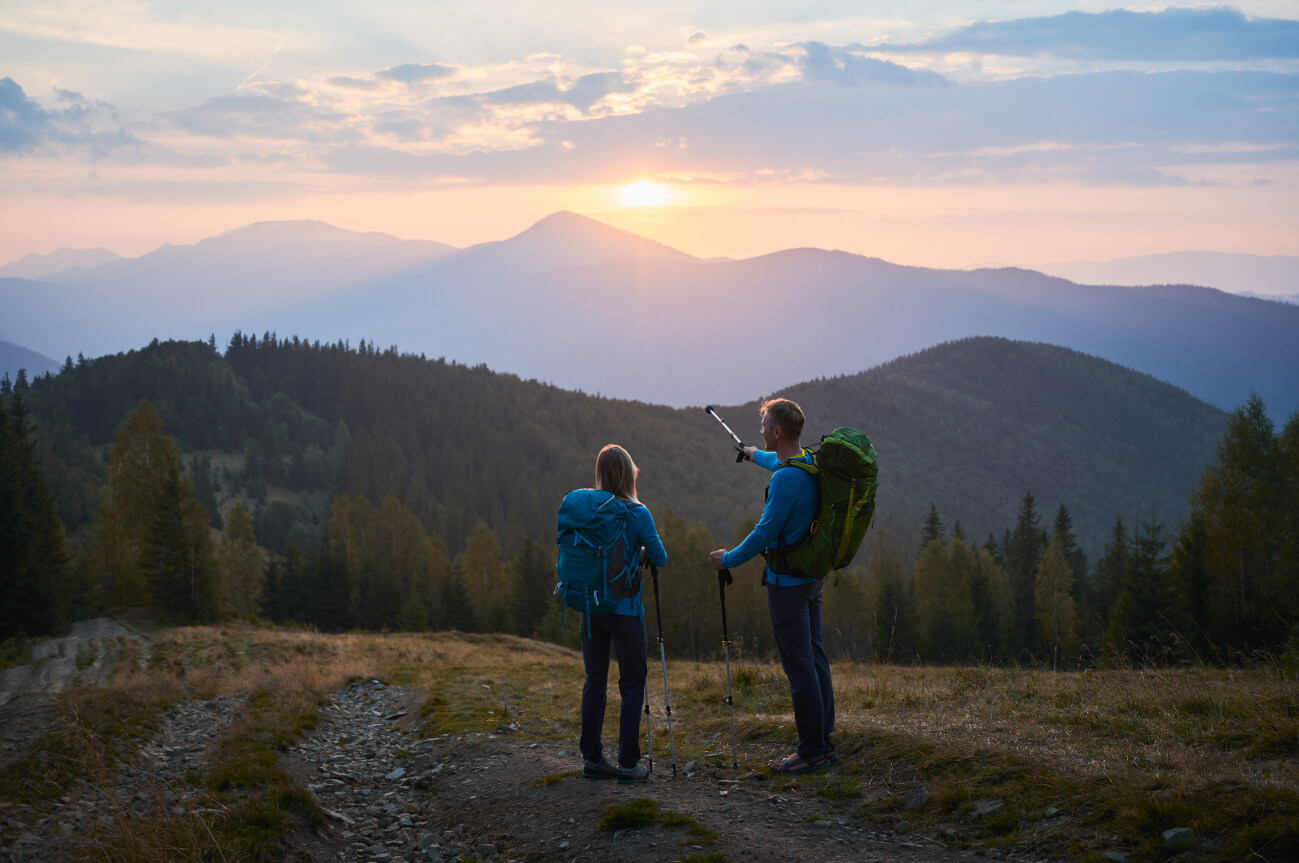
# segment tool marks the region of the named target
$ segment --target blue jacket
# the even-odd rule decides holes
[[[731,568],[741,565],[764,551],[776,548],[782,536],[786,546],[800,542],[807,533],[816,514],[817,500],[817,479],[799,468],[780,469],[781,463],[775,452],[759,450],[753,454],[753,463],[774,473],[769,483],[766,502],[759,522],[740,545],[728,551],[722,558],[723,567]],[[768,565],[764,570],[768,585],[791,586],[810,583],[814,579],[773,572]],[[797,460],[810,461],[805,452]]]

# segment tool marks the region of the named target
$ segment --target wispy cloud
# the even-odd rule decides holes
[[[874,51],[914,54],[928,52],[957,52],[1024,57],[1049,56],[1079,60],[1174,61],[1203,62],[1225,60],[1299,59],[1299,21],[1269,18],[1248,18],[1238,10],[1227,8],[1196,9],[1172,8],[1154,12],[1115,10],[1100,13],[1070,12],[1055,16],[999,21],[978,21],[932,39],[913,44],[872,44]]]
[[[456,74],[456,67],[435,63],[405,63],[375,72],[375,79],[394,81],[409,85],[429,81],[437,81],[449,78]]]
[[[49,147],[85,150],[99,157],[115,148],[137,144],[138,140],[121,126],[113,106],[87,99],[77,92],[57,89],[55,95],[58,107],[48,110],[29,97],[21,86],[10,77],[0,78],[0,153],[23,154]]]
[[[625,181],[629,172],[685,183],[1038,183],[1059,180],[1100,185],[1160,186],[1192,182],[1186,165],[1256,164],[1293,158],[1298,141],[1299,74],[1196,68],[1153,73],[1128,69],[1045,75],[946,76],[924,67],[923,55],[959,52],[1010,55],[1031,50],[1074,59],[1129,57],[1287,57],[1299,51],[1295,22],[1248,18],[1234,10],[1171,10],[1150,13],[1112,12],[975,24],[911,45],[841,44],[812,40],[759,44],[697,30],[671,51],[629,45],[618,62],[600,67],[552,52],[488,63],[412,62],[366,68],[325,68],[313,75],[254,81],[132,124],[136,139],[117,125],[117,139],[136,143],[129,164],[149,158],[178,169],[238,171],[243,183],[257,165],[293,170],[348,182],[360,176],[385,181],[504,183],[609,183]],[[107,106],[64,93],[40,103],[9,78],[0,83],[0,152],[21,155],[113,138],[115,120]]]

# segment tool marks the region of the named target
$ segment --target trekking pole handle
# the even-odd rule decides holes
[[[742,441],[720,416],[718,415],[713,406],[706,406],[705,410],[718,421],[735,442],[737,450],[736,462],[739,463],[745,460],[744,445]]]
[[[659,592],[658,573],[657,566],[649,559],[647,551],[643,545],[641,548],[641,560],[642,566],[648,565],[650,570],[653,587],[658,627],[658,641],[662,646],[664,641],[662,622],[661,601]]]

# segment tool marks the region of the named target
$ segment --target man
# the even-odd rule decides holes
[[[790,573],[782,552],[806,538],[818,506],[817,479],[800,468],[780,469],[791,459],[811,460],[800,444],[805,417],[800,407],[791,400],[776,397],[761,405],[761,432],[764,448],[744,447],[745,459],[773,472],[760,522],[736,549],[717,549],[709,555],[714,570],[736,568],[761,552],[768,561],[763,574],[773,632],[790,687],[799,742],[797,752],[768,764],[777,773],[798,774],[823,769],[836,759],[830,737],[834,724],[833,692],[828,658],[822,646],[822,581]]]

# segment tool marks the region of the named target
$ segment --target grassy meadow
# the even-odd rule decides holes
[[[1197,837],[1191,859],[1281,859],[1299,856],[1299,677],[1294,663],[1279,659],[1247,669],[1192,667],[1070,672],[984,667],[908,667],[843,663],[835,665],[838,769],[795,780],[825,800],[838,815],[892,828],[905,817],[913,831],[933,835],[959,824],[958,846],[1035,848],[1035,858],[1099,859],[1100,851],[1121,847],[1143,859],[1166,859],[1180,853],[1160,841],[1164,829],[1188,826]],[[118,818],[86,841],[84,859],[213,859],[203,851],[218,845],[230,859],[274,860],[282,839],[324,820],[317,803],[277,762],[277,753],[315,726],[326,695],[360,677],[428,690],[415,733],[427,736],[505,728],[521,739],[577,740],[581,655],[562,647],[501,635],[327,634],[226,625],[160,630],[145,649],[125,640],[118,645],[111,685],[77,687],[56,698],[56,716],[31,746],[0,770],[0,803],[40,808],[87,787],[110,787],[119,764],[153,733],[165,711],[187,699],[238,696],[243,704],[204,769],[185,778],[207,795],[214,818]],[[669,663],[677,759],[722,767],[730,758],[725,672],[720,663]],[[794,732],[785,680],[778,666],[743,658],[731,664],[741,767],[765,773],[765,760],[792,751]],[[667,762],[661,671],[651,664],[650,693],[660,767]],[[903,796],[923,786],[928,802],[904,813]],[[616,690],[612,695],[605,739],[616,739]],[[980,805],[995,800],[1002,806],[979,816]]]

